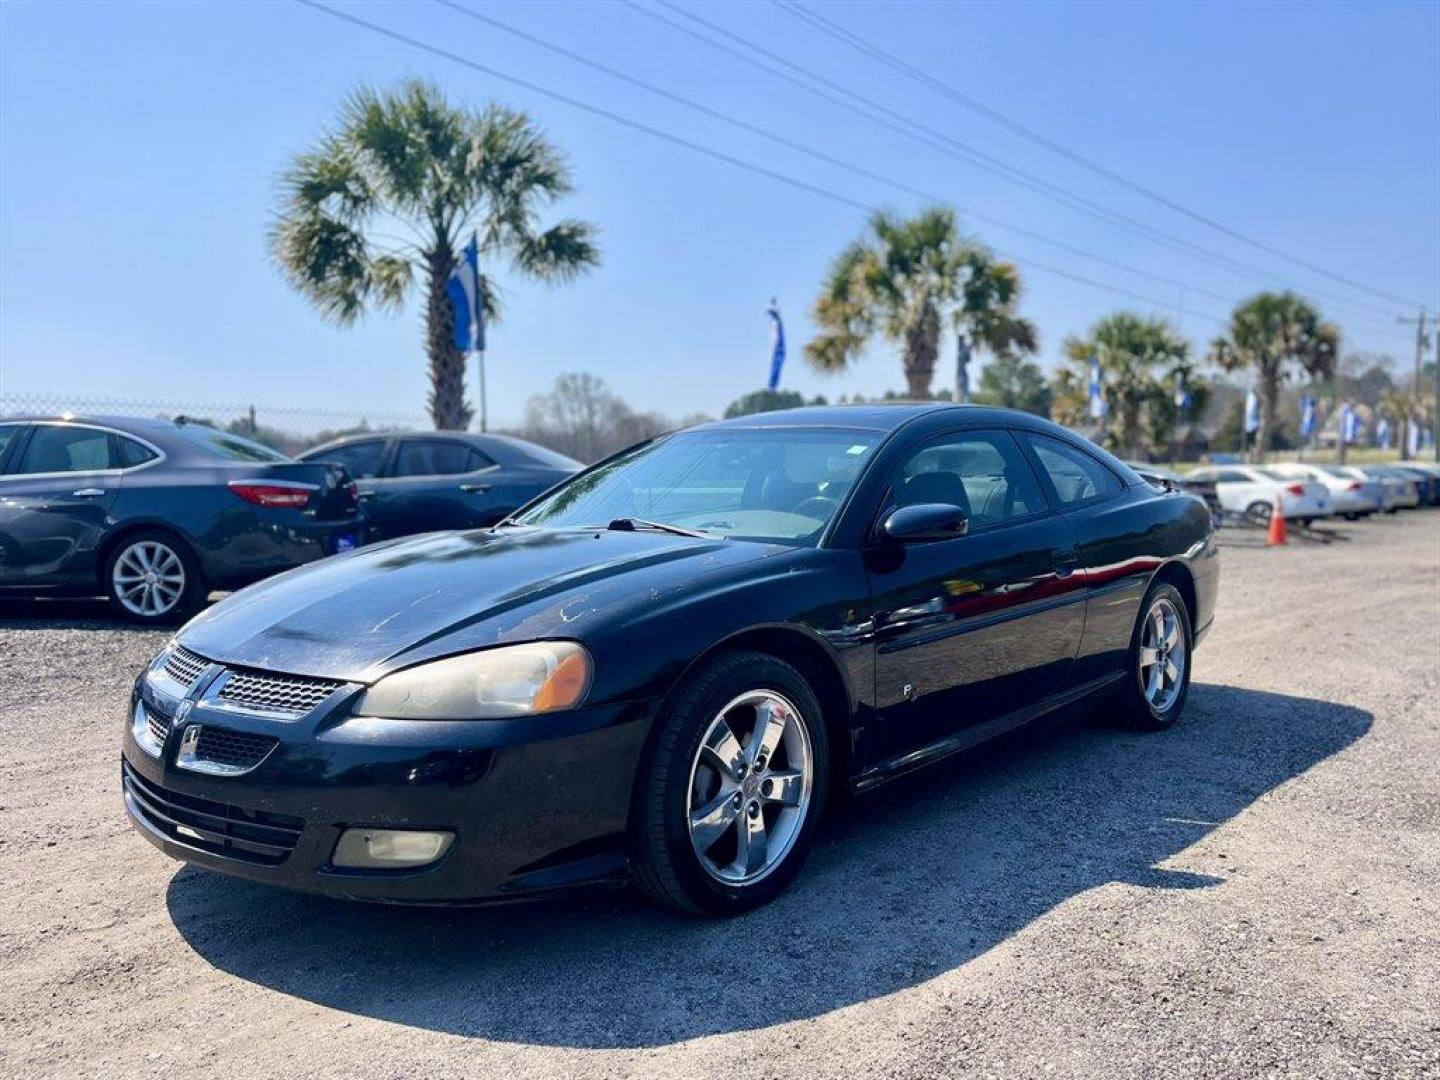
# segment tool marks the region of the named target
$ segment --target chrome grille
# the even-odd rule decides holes
[[[179,645],[170,649],[165,659],[163,668],[167,676],[188,690],[193,686],[210,662]]]
[[[205,725],[200,728],[193,753],[196,761],[210,762],[230,768],[248,770],[255,768],[279,742],[276,738],[236,731],[224,728]]]
[[[150,734],[158,746],[163,746],[170,727],[170,718],[164,716],[152,708],[145,709]]]
[[[249,670],[237,669],[231,671],[218,694],[219,700],[235,707],[297,717],[309,712],[345,683],[340,681]]]

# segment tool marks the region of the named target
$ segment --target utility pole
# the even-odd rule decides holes
[[[1428,313],[1423,306],[1417,319],[1398,318],[1401,324],[1416,326],[1415,356],[1412,389],[1413,410],[1405,417],[1406,425],[1400,447],[1402,460],[1409,458],[1410,425],[1420,423],[1416,414],[1421,414],[1421,392],[1423,355],[1430,345],[1427,327]],[[1436,411],[1431,420],[1433,425],[1431,429],[1435,437],[1434,449],[1436,460],[1440,462],[1440,364],[1437,364],[1435,377]]]

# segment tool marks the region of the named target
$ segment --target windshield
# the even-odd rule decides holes
[[[882,437],[876,432],[730,428],[684,432],[635,448],[564,484],[513,521],[518,524],[552,527],[603,527],[618,519],[660,523],[730,538],[814,545]]]
[[[198,423],[177,424],[177,432],[191,442],[221,457],[236,461],[276,463],[289,462],[291,458],[267,447],[239,436],[223,432]]]

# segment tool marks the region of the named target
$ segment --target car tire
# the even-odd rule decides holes
[[[199,564],[188,544],[173,534],[162,530],[145,530],[127,535],[112,548],[105,562],[101,584],[113,610],[123,618],[145,625],[164,625],[182,621],[197,611],[208,594]],[[135,581],[136,575],[155,574],[153,581]]]
[[[1273,504],[1262,501],[1255,501],[1245,509],[1245,517],[1249,520],[1267,525],[1273,512]]]
[[[722,653],[688,677],[664,708],[640,769],[631,822],[631,860],[634,879],[643,891],[661,903],[696,914],[728,917],[767,903],[786,887],[807,856],[829,792],[829,747],[823,715],[816,695],[799,671],[773,656],[751,650]],[[763,723],[767,736],[756,738]]]
[[[1159,731],[1173,726],[1183,712],[1190,683],[1193,649],[1193,632],[1188,608],[1178,590],[1168,582],[1158,582],[1146,593],[1132,636],[1125,678],[1120,695],[1121,718],[1131,727],[1143,730]],[[1163,667],[1158,687],[1152,684],[1156,664],[1168,660],[1177,671],[1173,679]],[[1173,625],[1173,635],[1161,638],[1168,643],[1156,653],[1157,634],[1161,627]],[[1155,621],[1157,611],[1162,622],[1157,625]]]

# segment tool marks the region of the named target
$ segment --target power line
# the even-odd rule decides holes
[[[1290,254],[1174,201],[1158,192],[1067,147],[961,91],[808,8],[798,0],[771,0],[772,4],[900,73],[1040,146],[1192,220],[1261,251],[1344,285],[1413,308],[1415,303]]]
[[[622,0],[634,10],[774,76],[889,129],[1033,191],[1072,210],[1076,210],[1130,234],[1173,249],[1233,273],[1279,283],[1286,288],[1298,287],[1269,271],[1199,245],[1065,189],[950,136],[778,54],[668,0],[656,0],[663,8],[770,61],[759,60],[633,0]],[[1386,330],[1393,325],[1394,312],[1313,287],[1299,289],[1338,305],[1381,315]],[[808,83],[772,66],[778,64],[812,82]]]
[[[440,5],[539,47],[724,123],[858,176],[893,187],[915,197],[950,206],[966,216],[1121,270],[1228,304],[1234,303],[1233,298],[1095,253],[1028,228],[955,203],[944,197],[838,157],[649,82],[468,7],[457,0],[434,0]]]
[[[702,144],[522,78],[349,13],[331,7],[319,0],[295,0],[295,2],[335,18],[572,107],[708,157],[868,214],[876,209],[874,205],[822,186],[799,179]],[[1027,258],[1020,259],[1012,254],[997,250],[997,254],[1023,263],[1029,267],[1083,284],[1122,295],[1154,307],[1165,309],[1174,305],[1129,289]],[[1213,315],[1194,313],[1222,325],[1226,321]]]

